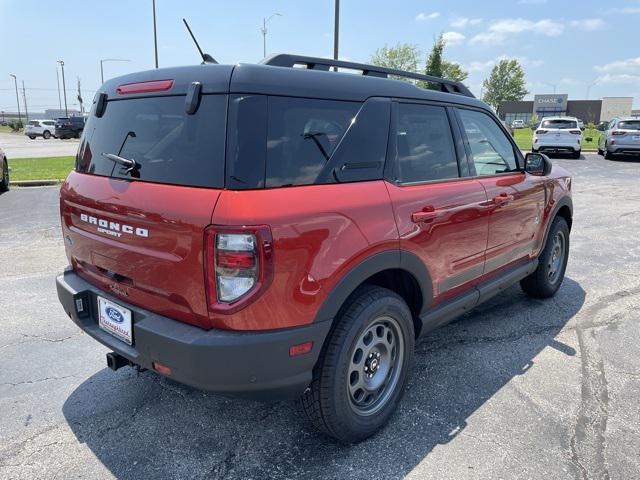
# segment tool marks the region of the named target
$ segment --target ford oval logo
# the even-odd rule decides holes
[[[117,323],[123,323],[124,321],[124,317],[121,312],[116,309],[109,306],[107,306],[105,310],[106,314],[109,318],[110,319]]]

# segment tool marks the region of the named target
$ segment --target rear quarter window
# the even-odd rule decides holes
[[[185,96],[167,96],[108,101],[104,114],[101,118],[90,115],[85,131],[85,136],[77,158],[77,170],[82,173],[141,181],[191,186],[214,187],[220,188],[224,186],[224,148],[227,95],[203,95],[200,106],[195,114],[187,115],[185,111]],[[109,153],[134,160],[141,166],[135,175],[127,174],[124,168],[105,157],[102,153]]]

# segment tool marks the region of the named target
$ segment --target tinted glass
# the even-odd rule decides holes
[[[231,95],[229,99],[229,112],[227,132],[227,186],[231,189],[247,189],[264,187],[266,155],[267,121],[267,96],[261,95]]]
[[[448,179],[458,177],[459,173],[456,154],[450,126],[445,108],[436,106],[413,104],[398,104],[398,112],[396,138],[397,150],[397,177],[400,182],[406,183]]]
[[[578,122],[571,120],[544,120],[541,125],[541,128],[554,129],[574,129],[578,128]]]
[[[268,123],[266,169],[266,187],[275,187],[314,184],[321,173],[335,148],[358,111],[360,103],[281,97],[268,97]]]
[[[78,155],[77,170],[84,173],[153,182],[194,186],[222,187],[224,183],[224,146],[227,96],[222,95],[203,95],[199,109],[192,115],[185,114],[185,96],[154,97],[109,101],[103,116],[98,118],[91,114],[85,130],[85,136]],[[127,174],[122,166],[105,157],[104,152],[135,160],[141,167],[133,175]]]
[[[518,166],[513,145],[504,132],[489,115],[476,111],[460,109],[459,112],[471,151],[476,174],[481,176],[492,175],[517,170]]]
[[[640,120],[636,120],[632,121],[622,121],[618,124],[618,128],[620,129],[629,130],[640,130]]]

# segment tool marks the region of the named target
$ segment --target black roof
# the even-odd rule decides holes
[[[185,94],[191,82],[202,82],[202,93],[238,93],[279,95],[350,101],[363,101],[371,97],[385,97],[454,103],[491,110],[486,104],[472,96],[464,86],[452,88],[460,88],[461,92],[451,93],[420,88],[409,82],[382,77],[379,72],[359,75],[314,68],[296,68],[263,64],[228,65],[206,64],[178,67],[163,68],[133,73],[112,79],[104,83],[97,93],[106,93],[109,99],[125,98],[116,93],[116,88],[121,85],[140,82],[171,79],[175,81],[173,86],[169,91],[156,93],[152,95],[166,95]],[[457,85],[453,82],[449,82],[408,72],[398,72],[405,73],[411,78],[425,78]],[[126,98],[145,96],[150,94],[129,94]],[[389,70],[393,76],[396,71],[370,66],[376,70]],[[362,64],[349,64],[353,65],[366,66]]]

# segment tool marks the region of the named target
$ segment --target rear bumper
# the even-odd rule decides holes
[[[67,136],[71,137],[81,133],[81,131],[76,130],[69,128],[61,128],[63,129],[56,128],[55,131],[55,135],[56,137]]]
[[[533,149],[540,152],[566,153],[567,152],[569,153],[581,151],[581,144],[573,143],[533,143]]]
[[[69,270],[56,278],[58,297],[64,309],[72,320],[85,332],[101,343],[135,364],[152,370],[154,360],[171,369],[170,379],[201,389],[227,394],[266,399],[290,398],[301,394],[310,383],[313,369],[331,325],[330,321],[284,330],[256,332],[243,332],[216,330],[209,331],[161,316],[114,298],[107,293],[93,286]],[[132,310],[134,343],[131,347],[99,328],[97,318],[97,294]],[[289,347],[309,341],[314,342],[310,353],[294,357],[289,356]],[[79,298],[83,298],[88,308],[84,316],[77,314],[75,301]]]
[[[623,153],[636,154],[640,154],[640,145],[626,145],[622,144],[614,145],[609,144],[607,147],[608,151],[612,153]]]

